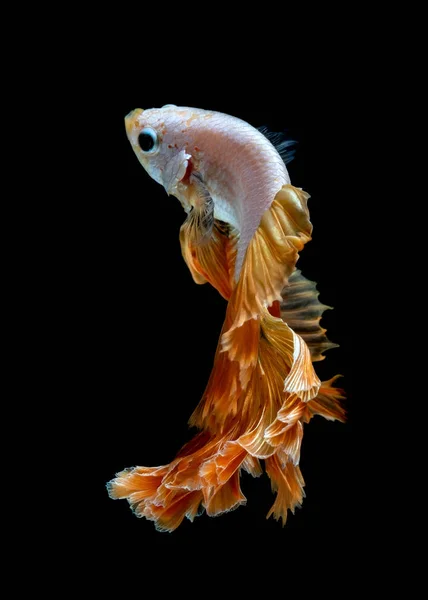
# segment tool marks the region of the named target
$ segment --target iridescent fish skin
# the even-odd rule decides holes
[[[136,155],[150,176],[180,201],[188,216],[179,232],[182,254],[196,283],[211,283],[229,303],[209,382],[200,403],[188,422],[201,430],[177,455],[169,465],[158,467],[137,467],[120,472],[107,486],[111,498],[127,498],[137,516],[149,518],[160,531],[173,531],[186,517],[192,520],[204,510],[212,517],[247,503],[238,483],[242,468],[256,477],[262,474],[261,459],[277,496],[269,514],[285,523],[288,510],[293,510],[302,503],[304,482],[299,466],[304,424],[317,414],[331,420],[344,420],[343,391],[333,385],[336,378],[321,383],[311,363],[324,359],[323,352],[336,345],[329,342],[319,321],[326,306],[319,302],[315,284],[305,279],[295,266],[299,252],[311,238],[312,227],[307,206],[308,194],[292,186],[283,158],[277,150],[260,131],[240,119],[212,111],[169,105],[162,108],[132,111],[125,119],[127,135]]]

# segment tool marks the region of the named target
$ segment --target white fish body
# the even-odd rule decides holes
[[[214,217],[231,225],[239,234],[234,278],[238,279],[247,247],[259,224],[263,214],[271,205],[278,191],[285,185],[291,182],[283,160],[275,148],[263,134],[246,122],[234,117],[213,111],[169,105],[160,109],[136,110],[129,114],[126,119],[128,137],[140,161],[151,176],[159,183],[163,185],[168,193],[176,196],[188,212],[191,207],[188,203],[185,178],[190,163],[193,170],[199,173],[214,203]],[[140,148],[138,140],[141,131],[147,127],[152,128],[158,136],[158,148],[156,152],[145,155]]]

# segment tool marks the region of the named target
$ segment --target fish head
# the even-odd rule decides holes
[[[179,185],[185,177],[187,172],[191,155],[186,152],[189,142],[189,133],[186,127],[186,115],[180,113],[180,109],[173,105],[167,105],[161,108],[144,109],[136,109],[130,112],[125,118],[125,125],[128,138],[139,161],[151,177],[165,188],[168,194],[179,195]]]

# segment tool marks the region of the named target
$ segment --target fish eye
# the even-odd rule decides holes
[[[138,142],[140,147],[143,152],[148,153],[152,153],[156,151],[158,147],[158,137],[156,131],[150,128],[144,128],[140,133],[138,137]]]

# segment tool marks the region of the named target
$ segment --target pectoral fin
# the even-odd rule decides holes
[[[177,195],[177,187],[180,181],[182,180],[186,173],[191,155],[187,154],[183,149],[173,159],[168,162],[162,176],[164,188],[169,195]]]

